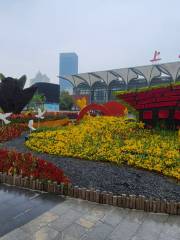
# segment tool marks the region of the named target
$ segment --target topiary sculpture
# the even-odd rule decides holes
[[[37,89],[36,87],[32,86],[28,88],[24,89],[24,88],[26,81],[26,77],[25,75],[23,76],[19,79],[17,79],[9,77],[4,77],[1,73],[0,78],[1,79],[0,86],[0,107],[3,111],[5,113],[11,112],[15,114],[19,114],[32,98],[34,94]]]

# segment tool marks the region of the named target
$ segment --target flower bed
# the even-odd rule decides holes
[[[54,127],[65,126],[71,123],[71,122],[70,120],[65,118],[65,119],[58,120],[44,121],[39,123],[35,122],[34,125],[35,128],[39,126],[38,125],[41,127]]]
[[[100,117],[92,118],[93,117],[84,119],[79,125],[53,131],[47,131],[36,133],[32,133],[29,140],[25,144],[33,150],[62,156],[67,156],[92,160],[115,162],[119,164],[126,164],[140,168],[159,172],[165,175],[180,179],[180,167],[179,144],[177,132],[160,131],[143,129],[143,123],[131,122],[124,118],[110,117]]]
[[[46,112],[45,117],[53,117],[58,119],[61,118],[62,118],[77,119],[78,113],[77,111],[62,111],[58,112]]]
[[[117,92],[116,94],[119,99],[119,101],[123,103],[127,103],[123,105],[126,105],[130,110],[129,106],[130,106],[136,110],[139,114],[139,119],[144,122],[146,126],[150,125],[154,127],[161,125],[161,121],[162,119],[160,116],[160,112],[165,110],[169,112],[166,117],[163,117],[164,121],[164,127],[168,129],[172,129],[180,127],[179,126],[179,120],[176,116],[176,111],[179,110],[180,104],[179,105],[180,97],[180,86],[175,84],[171,84],[166,86],[161,86],[154,88],[149,87],[144,89],[142,88],[136,90],[132,90],[132,92]],[[152,111],[152,118],[147,121],[148,120],[142,116],[144,116],[144,112],[147,111]]]
[[[44,119],[40,120],[43,122],[44,121],[58,120],[65,119],[76,119],[78,115],[78,113],[76,112],[66,111],[62,111],[64,112],[46,112],[44,116]],[[31,119],[33,119],[35,123],[36,122],[39,120],[35,117],[36,113],[23,113],[19,114],[12,114],[9,118],[9,119],[11,122],[12,123],[26,123]]]
[[[0,149],[0,172],[4,172],[9,174],[10,175],[20,175],[23,177],[30,177],[44,181],[51,180],[51,181],[55,181],[59,184],[62,183],[66,184],[69,183],[69,179],[65,176],[64,175],[63,170],[62,170],[51,163],[33,156],[31,153],[21,153],[14,151],[9,151],[4,149]]]
[[[20,136],[24,131],[28,130],[28,128],[27,123],[10,123],[12,124],[5,125],[0,127],[0,142],[2,142],[7,141]],[[37,126],[44,127],[54,127],[65,126],[71,123],[71,122],[69,119],[65,118],[63,119],[55,120],[43,121],[39,123],[35,122],[34,125],[35,128],[39,127]],[[13,118],[15,116],[14,114]]]
[[[9,125],[5,125],[1,127],[0,128],[0,142],[2,142],[10,140],[19,136],[26,130],[27,130],[27,126],[23,124],[13,124]]]

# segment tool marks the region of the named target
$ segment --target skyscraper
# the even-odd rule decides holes
[[[33,79],[30,79],[30,85],[32,85],[38,82],[43,82],[50,83],[50,81],[49,77],[45,74],[43,74],[39,71]]]
[[[60,53],[59,60],[59,74],[60,76],[76,74],[78,73],[78,56],[77,54],[72,52],[73,53]],[[72,85],[67,81],[61,78],[60,79],[60,85],[61,91],[64,90],[72,91]]]

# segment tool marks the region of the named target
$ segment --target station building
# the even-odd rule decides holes
[[[114,69],[107,70],[103,71],[91,72],[69,75],[62,75],[58,77],[70,83],[73,87],[73,95],[78,96],[88,96],[90,103],[96,102],[97,103],[104,103],[115,99],[115,95],[113,93],[116,91],[121,91],[134,89],[138,89],[144,87],[165,84],[169,84],[175,82],[180,81],[180,61],[176,62],[172,62],[154,65],[139,66],[135,67]]]

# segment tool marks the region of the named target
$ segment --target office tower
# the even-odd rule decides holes
[[[61,76],[77,74],[78,72],[78,56],[77,54],[72,52],[73,53],[60,53],[59,60],[59,75]],[[72,88],[73,88],[72,84],[65,80],[61,78],[60,79],[60,87],[61,91],[66,90],[72,92]]]

